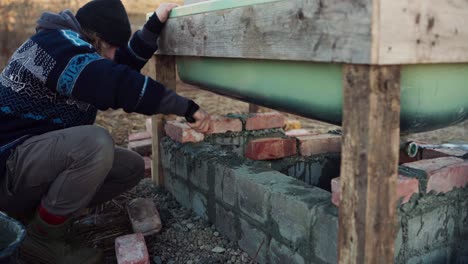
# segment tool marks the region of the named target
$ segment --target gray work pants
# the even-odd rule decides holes
[[[144,177],[144,161],[138,154],[123,148],[115,147],[113,140],[105,129],[95,126],[80,126],[71,128],[55,131],[32,137],[16,148],[7,161],[6,168],[6,175],[0,184],[0,210],[15,212],[23,212],[33,210],[41,203],[46,210],[55,215],[66,216],[80,209],[93,206],[109,200],[136,185]]]

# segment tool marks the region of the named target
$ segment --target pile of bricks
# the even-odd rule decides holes
[[[303,129],[298,129],[287,131],[283,137],[269,137],[250,140],[247,144],[245,154],[246,157],[254,160],[266,160],[279,159],[296,155],[309,156],[320,153],[335,152],[340,152],[341,148],[341,136],[330,134],[314,134],[307,130]],[[238,117],[227,117],[215,116],[212,123],[213,127],[209,134],[222,134],[228,132],[254,131],[272,129],[283,128],[286,120],[284,116],[277,112],[271,112],[267,113],[261,113]],[[200,142],[206,139],[204,135],[193,130],[184,121],[170,121],[165,126],[166,134],[173,140],[181,143]]]

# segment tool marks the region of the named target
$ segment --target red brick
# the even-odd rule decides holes
[[[152,136],[151,133],[150,133],[146,131],[142,131],[144,132],[139,132],[131,134],[130,134],[128,138],[129,142],[141,140],[147,139],[151,139]]]
[[[149,256],[144,237],[140,232],[136,234],[127,235],[116,238],[115,243],[115,248],[117,260],[117,264],[150,264]]]
[[[261,113],[255,114],[249,117],[246,122],[246,130],[259,130],[264,129],[279,128],[283,128],[286,119],[285,119],[284,115],[283,115],[278,112],[270,112],[268,113]]]
[[[150,157],[144,156],[146,157],[143,157],[145,165],[145,177],[151,177],[151,171],[152,159]]]
[[[159,213],[157,210],[153,200],[145,198],[136,198],[131,201],[127,206],[127,210],[132,226],[133,232],[137,233],[141,233],[145,236],[155,234],[160,232],[162,228],[162,224]]]
[[[129,149],[138,153],[143,156],[147,156],[151,154],[152,152],[152,139],[143,139],[145,140],[132,141],[128,143],[128,149]]]
[[[337,178],[332,179],[331,183],[332,197],[332,203],[336,206],[338,207],[341,199],[340,179],[339,177]]]
[[[291,137],[296,137],[305,136],[316,135],[316,134],[311,132],[311,131],[304,129],[294,129],[285,132],[286,136]]]
[[[339,152],[341,152],[341,136],[337,135],[327,134],[322,134],[320,135],[302,136],[297,138],[299,141],[299,148],[301,156],[309,156],[317,154]]]
[[[245,155],[248,158],[255,160],[265,160],[278,159],[290,156],[295,155],[297,151],[296,148],[296,140],[292,138],[265,138],[253,140],[248,143],[247,148]]]
[[[426,192],[434,191],[437,193],[445,193],[451,191],[454,187],[463,188],[468,184],[468,161],[454,157],[442,157],[440,158],[430,159],[404,164],[404,166],[425,171],[427,178],[427,185]]]
[[[212,134],[225,133],[229,131],[234,132],[241,132],[243,129],[241,120],[236,118],[230,118],[219,116],[212,116],[211,121],[211,129],[210,134]]]
[[[179,142],[182,143],[195,142],[200,142],[204,140],[204,135],[201,133],[197,132],[193,129],[189,127],[187,123],[183,123],[179,121],[168,121],[165,126],[165,131],[167,136],[168,136],[174,140]]]
[[[419,180],[415,178],[406,177],[406,176],[399,175],[398,178],[396,190],[397,199],[402,198],[402,204],[408,202],[413,194],[419,193]],[[338,207],[341,200],[341,191],[340,178],[334,178],[331,183],[332,195],[332,203]]]
[[[460,157],[465,156],[466,152],[462,150],[443,148],[437,148],[435,149],[423,149],[422,154],[422,159],[431,159],[443,157],[449,157],[451,156],[456,157]]]
[[[419,154],[414,157],[409,157],[404,151],[400,151],[399,156],[399,160],[398,164],[401,164],[413,162],[417,161],[421,159]]]

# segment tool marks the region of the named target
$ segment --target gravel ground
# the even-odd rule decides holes
[[[161,233],[145,237],[152,263],[184,264],[199,263],[203,264],[226,263],[256,263],[234,243],[229,241],[215,229],[213,225],[197,216],[187,209],[180,206],[170,193],[157,187],[148,179],[144,179],[134,189],[99,207],[94,209],[88,214],[80,218],[74,223],[72,231],[75,236],[86,239],[90,246],[95,246],[105,250],[106,258],[106,263],[116,263],[114,247],[114,239],[119,236],[132,233],[125,206],[134,198],[149,198],[153,200],[159,210],[163,226]]]

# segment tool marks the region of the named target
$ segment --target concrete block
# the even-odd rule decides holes
[[[401,254],[402,257],[404,249],[402,246],[403,246],[403,233],[401,224],[399,224],[398,227],[397,235],[395,241],[394,254],[394,258],[397,259],[398,259]]]
[[[338,214],[337,210],[330,204],[325,204],[316,210],[315,217],[315,222],[313,226],[311,231],[312,237],[312,242],[314,246],[314,255],[326,263],[338,263],[338,257]]]
[[[150,156],[152,153],[152,139],[143,139],[145,140],[141,140],[129,142],[127,147],[128,149],[136,152],[143,156]]]
[[[340,172],[340,158],[338,154],[331,154],[315,156],[310,158],[296,162],[293,166],[289,167],[287,171],[288,175],[300,180],[310,185],[315,186],[328,191],[331,191],[331,179],[339,176]]]
[[[132,225],[133,233],[141,233],[144,235],[150,235],[155,234],[160,232],[162,228],[162,224],[159,213],[157,210],[153,200],[149,199],[142,198],[138,198],[132,200],[127,206],[127,211]]]
[[[134,234],[118,237],[116,238],[115,243],[115,247],[117,262],[119,264],[150,264],[149,256],[144,237],[141,233],[136,233],[138,234]]]
[[[208,219],[207,207],[208,203],[207,198],[202,193],[194,191],[191,192],[191,197],[192,209],[196,214],[206,220]]]
[[[188,165],[191,163],[191,159],[188,154],[187,154],[182,151],[177,151],[173,154],[175,161],[175,174],[185,180],[189,180],[189,174],[191,174],[192,172],[188,170],[190,169]]]
[[[269,243],[267,235],[264,232],[247,221],[241,218],[240,223],[241,228],[240,231],[240,238],[238,242],[240,248],[244,250],[249,256],[253,258],[256,256],[255,260],[261,263],[268,263],[267,260],[268,245]],[[256,257],[257,251],[258,255]]]
[[[224,208],[220,203],[216,203],[216,227],[222,234],[226,236],[232,241],[239,241],[240,224],[239,219],[239,214],[233,212],[229,210]]]
[[[187,123],[185,123],[178,121],[168,121],[165,125],[165,131],[167,136],[168,136],[175,141],[182,143],[196,142],[200,142],[204,140],[204,135],[201,133],[196,132],[195,130],[189,127]]]
[[[330,199],[331,194],[319,188],[307,186],[296,180],[290,180],[290,182],[274,186],[274,189],[271,193],[271,217],[278,227],[281,236],[296,245],[309,242],[309,236],[311,229],[312,220],[316,215],[313,210],[314,207]]]
[[[255,168],[247,166],[242,166],[237,168],[233,169],[233,173],[235,176],[237,184],[238,196],[238,205],[241,212],[247,215],[261,224],[264,224],[268,218],[268,210],[270,206],[270,197],[272,193],[279,188],[288,184],[292,181],[299,183],[301,182],[292,179],[277,171],[267,169]]]
[[[193,170],[191,175],[189,178],[190,182],[197,188],[203,191],[208,192],[210,188],[208,180],[210,171],[210,165],[212,161],[212,159],[195,159],[193,163]]]
[[[236,174],[237,170],[223,164],[215,164],[215,195],[218,200],[223,202],[233,207],[237,205],[238,189],[236,179]]]
[[[445,245],[454,239],[455,221],[454,216],[456,215],[454,209],[451,207],[446,205],[436,207],[432,210],[426,212],[420,215],[415,216],[408,220],[407,235],[407,249],[411,252],[418,252],[424,249],[434,249],[442,245]]]
[[[276,239],[272,239],[270,245],[270,263],[275,264],[293,263],[296,264],[305,264],[306,262],[302,256],[301,256],[297,253],[292,251],[291,249],[275,240]]]
[[[251,140],[247,145],[245,156],[248,158],[255,160],[267,160],[278,159],[295,155],[297,151],[296,148],[296,140],[291,138],[262,138],[260,139]]]
[[[232,152],[241,157],[243,157],[245,152],[245,148],[247,140],[247,136],[241,133],[232,133],[228,134],[218,134],[214,135],[209,138],[211,143],[217,145],[225,147],[228,147]]]
[[[236,171],[238,194],[238,201],[240,210],[247,215],[257,221],[263,224],[267,221],[268,217],[268,210],[270,194],[271,192],[269,191],[267,186],[260,184],[249,174],[243,175],[241,171]]]
[[[187,208],[191,208],[190,193],[189,188],[186,181],[184,181],[175,177],[173,177],[171,183],[172,181],[172,192],[171,192],[178,202],[183,206]]]
[[[243,129],[241,120],[237,118],[231,118],[220,116],[212,116],[211,121],[211,129],[210,134],[217,134],[229,132],[241,132]]]
[[[438,249],[435,249],[421,255],[419,255],[412,257],[408,259],[407,264],[416,264],[437,263],[453,263],[449,261],[450,257],[450,249],[448,248],[442,248]]]
[[[162,167],[170,170],[175,173],[175,161],[176,161],[173,155],[174,155],[175,151],[173,151],[171,147],[175,144],[175,142],[167,138],[165,138],[161,141],[160,146],[160,156]]]
[[[246,130],[259,130],[264,129],[279,128],[283,128],[284,125],[286,120],[284,116],[284,115],[281,114],[277,112],[270,112],[268,113],[259,113],[249,116],[246,121]]]
[[[468,239],[468,199],[461,201],[461,206],[459,207],[463,209],[460,211],[459,226],[459,233],[460,239]],[[468,255],[468,243],[464,245],[467,252],[466,254]]]
[[[174,192],[174,186],[173,188],[174,183],[174,179],[175,177],[174,173],[170,170],[166,168],[163,168],[164,176],[164,187],[169,193],[173,194]]]
[[[141,132],[133,133],[129,135],[128,140],[129,142],[142,140],[147,139],[151,139],[152,137],[151,133],[146,131]]]
[[[341,136],[337,135],[329,134],[323,134],[319,135],[303,136],[297,138],[299,142],[299,151],[302,156],[309,156],[319,154],[328,153],[332,153],[341,152]]]
[[[464,161],[463,159],[452,157],[444,157],[435,159],[423,160],[404,164],[405,167],[424,171],[427,179],[426,193],[433,191],[437,193],[445,193],[451,191],[454,187],[463,188],[468,184],[468,161]]]

